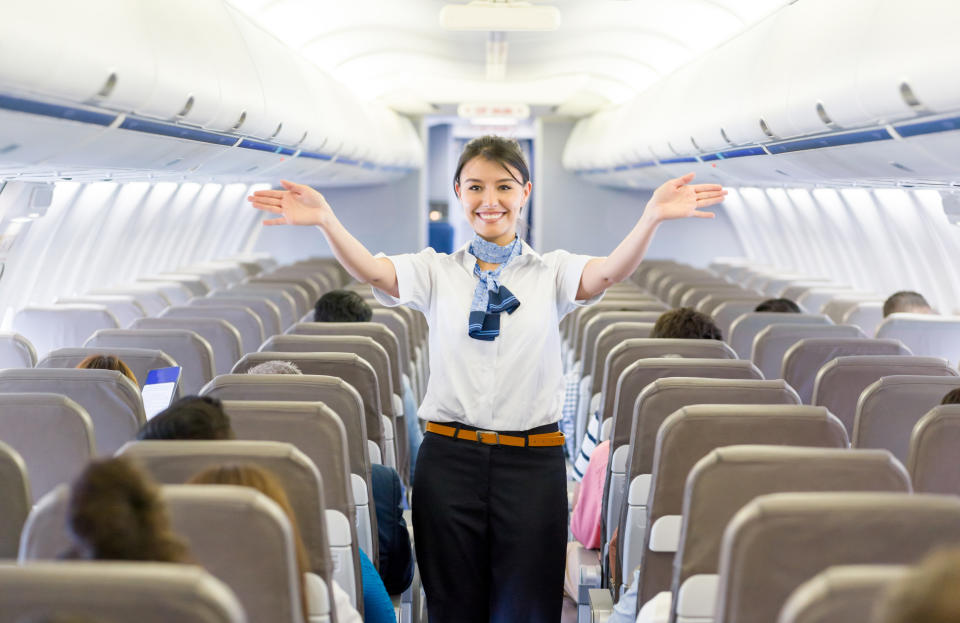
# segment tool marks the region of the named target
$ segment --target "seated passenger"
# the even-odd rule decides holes
[[[894,583],[888,588],[876,607],[874,620],[880,623],[960,623],[960,550],[954,549],[935,551],[916,567],[903,579]]]
[[[78,369],[100,369],[117,371],[123,374],[132,381],[135,385],[139,386],[137,379],[131,369],[118,357],[111,355],[90,355],[81,361],[76,367]]]
[[[288,520],[292,530],[297,568],[301,579],[301,604],[304,614],[304,621],[310,621],[310,612],[318,609],[317,603],[324,591],[322,580],[309,570],[308,559],[296,518],[285,491],[274,475],[266,470],[254,465],[222,465],[208,468],[195,475],[189,480],[187,484],[211,484],[245,486],[255,489],[273,500],[282,509]],[[363,623],[359,613],[352,606],[349,595],[336,582],[332,582],[333,595],[331,600],[338,620],[342,623]],[[389,598],[384,591],[384,597],[390,606],[391,618],[393,611]],[[365,575],[363,579],[365,589],[367,579]]]
[[[248,374],[278,374],[299,375],[303,373],[296,364],[288,361],[277,360],[273,361],[266,361],[252,367],[245,372]]]
[[[73,545],[63,557],[92,560],[121,560],[190,563],[190,558],[187,547],[172,531],[167,513],[156,485],[125,456],[91,462],[72,484],[68,503],[67,526]]]
[[[944,395],[940,403],[941,405],[960,404],[960,388],[955,388]]]
[[[789,299],[783,298],[773,298],[762,302],[753,310],[756,312],[768,312],[791,313],[803,313],[797,303]]]
[[[887,317],[891,314],[896,313],[935,314],[933,309],[922,295],[913,291],[898,291],[886,299],[883,306],[883,317]]]
[[[321,296],[315,304],[314,322],[369,322],[372,317],[372,309],[357,292],[347,290],[333,290]],[[423,437],[417,414],[417,409],[412,390],[405,377],[402,392],[404,417],[407,430],[410,460],[410,478],[412,483],[416,459]]]
[[[176,401],[143,425],[137,435],[137,440],[227,440],[236,439],[228,416],[224,411],[221,402],[216,398],[204,396],[186,396]]]

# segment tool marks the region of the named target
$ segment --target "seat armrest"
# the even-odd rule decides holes
[[[613,601],[609,590],[600,588],[601,589],[590,589],[589,594],[591,618],[591,623],[605,623],[611,615],[613,611]]]

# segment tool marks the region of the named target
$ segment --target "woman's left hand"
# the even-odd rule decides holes
[[[680,177],[669,180],[656,189],[645,209],[644,216],[652,218],[657,222],[688,217],[709,218],[715,218],[715,213],[701,211],[699,210],[722,202],[727,192],[719,184],[702,184],[692,185],[688,183],[694,179],[694,173],[690,173]]]

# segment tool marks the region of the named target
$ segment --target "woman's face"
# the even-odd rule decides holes
[[[503,246],[510,243],[516,234],[516,223],[521,209],[530,194],[532,186],[530,182],[522,184],[516,180],[522,179],[520,173],[508,165],[509,171],[501,164],[478,156],[467,162],[461,171],[460,181],[456,186],[456,191],[464,209],[466,218],[476,233],[486,240]]]

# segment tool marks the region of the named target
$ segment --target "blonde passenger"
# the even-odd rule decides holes
[[[138,380],[127,364],[122,361],[119,357],[112,355],[95,355],[86,356],[76,367],[78,369],[96,369],[111,370],[120,372],[129,379],[136,385],[138,385]]]
[[[877,605],[875,620],[879,623],[960,623],[960,549],[949,549],[935,552],[909,573],[907,577],[891,586]]]

